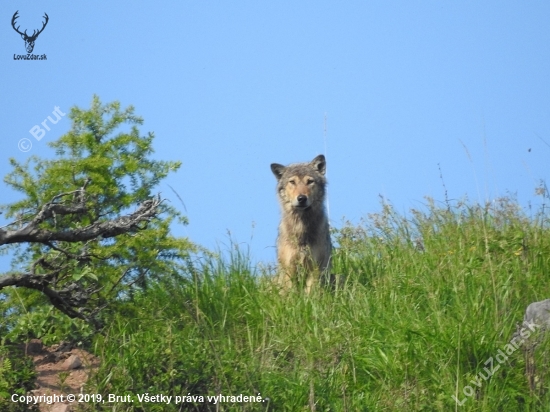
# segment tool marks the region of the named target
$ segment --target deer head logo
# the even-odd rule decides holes
[[[42,28],[38,31],[34,30],[31,36],[27,35],[27,30],[24,32],[19,31],[19,26],[15,28],[16,20],[19,16],[17,10],[12,17],[12,26],[17,33],[19,33],[25,42],[25,46],[28,54],[33,52],[34,46],[36,40],[39,34],[43,31],[47,24],[49,19],[48,15],[45,12],[45,21]]]

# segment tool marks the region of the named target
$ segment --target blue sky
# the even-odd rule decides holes
[[[182,161],[181,169],[158,188],[178,208],[181,204],[168,186],[172,186],[184,200],[190,225],[175,232],[211,249],[229,244],[228,231],[236,242],[249,247],[255,261],[274,262],[279,211],[270,164],[308,161],[320,153],[326,153],[329,183],[330,221],[339,228],[344,217],[354,222],[380,209],[380,195],[391,201],[400,212],[422,206],[426,195],[443,202],[445,196],[439,167],[451,200],[467,196],[473,201],[484,201],[512,194],[525,206],[537,208],[545,200],[533,194],[540,181],[549,178],[550,138],[550,3],[541,1],[345,1],[238,1],[226,2],[166,1],[162,2],[118,1],[107,3],[56,1],[27,2],[3,0],[0,9],[1,176],[8,174],[10,156],[22,161],[32,155],[50,157],[54,152],[46,145],[70,129],[69,119],[64,117],[38,142],[28,131],[46,118],[58,106],[65,114],[74,104],[87,109],[95,93],[105,102],[119,100],[123,106],[132,105],[145,120],[141,133],[155,132],[155,158]],[[22,61],[13,59],[14,54],[25,54],[24,43],[9,22],[17,9],[20,29],[40,29],[44,12],[49,14],[49,24],[37,39],[33,54],[47,54],[47,61]],[[2,183],[1,204],[18,198]],[[18,142],[25,137],[34,145],[27,153],[18,149]],[[9,257],[0,256],[0,270],[9,267]]]

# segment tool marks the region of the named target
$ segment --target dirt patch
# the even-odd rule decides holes
[[[43,346],[41,341],[34,339],[25,345],[25,353],[33,359],[37,376],[35,389],[31,391],[30,395],[37,396],[64,395],[65,397],[70,394],[78,395],[83,392],[83,388],[91,372],[96,371],[100,363],[99,358],[81,348],[75,348],[72,344],[65,342],[47,347]],[[67,401],[48,404],[44,402],[39,403],[39,412],[68,412],[72,410]]]

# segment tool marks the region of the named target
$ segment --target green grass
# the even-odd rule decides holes
[[[550,347],[545,342],[537,347],[536,389],[530,390],[525,373],[524,352],[516,350],[491,377],[474,385],[477,376],[508,342],[529,303],[550,297],[550,232],[545,214],[526,218],[514,202],[504,199],[483,206],[463,203],[438,207],[430,199],[425,209],[402,217],[390,205],[383,205],[382,212],[371,216],[358,226],[346,224],[333,235],[338,246],[333,259],[333,272],[346,275],[346,284],[338,291],[317,289],[309,296],[297,290],[282,297],[267,276],[254,270],[245,254],[235,251],[226,259],[207,258],[177,279],[166,279],[151,286],[146,292],[136,296],[133,303],[120,306],[104,334],[96,336],[91,350],[103,360],[100,370],[89,380],[86,393],[132,395],[134,402],[96,405],[99,410],[134,411],[541,411],[550,410],[548,355]],[[260,395],[265,402],[225,403],[192,402],[164,404],[139,402],[137,394],[177,396]],[[464,403],[458,406],[452,395]]]
[[[27,411],[28,409],[23,403],[11,402],[11,395],[22,396],[34,388],[34,381],[35,377],[34,366],[31,358],[24,355],[23,348],[13,345],[6,345],[0,342],[0,410],[7,412]]]

